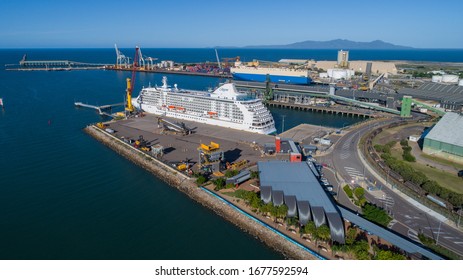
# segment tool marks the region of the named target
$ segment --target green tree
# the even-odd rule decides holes
[[[224,188],[226,182],[224,178],[218,178],[214,180],[213,183],[215,186],[214,190],[218,191]]]
[[[230,178],[238,174],[240,172],[237,170],[228,170],[225,172],[225,176],[226,178]]]
[[[328,226],[325,224],[324,224],[317,228],[316,234],[318,238],[324,241],[326,241],[330,240],[331,236],[330,230]]]
[[[270,202],[266,204],[262,204],[262,207],[261,205],[260,210],[261,212],[266,214],[271,213],[273,207],[274,207],[272,202]]]
[[[353,193],[349,185],[345,185],[343,188],[343,189],[348,197],[352,199],[353,199]]]
[[[369,203],[366,203],[362,209],[363,214],[366,219],[381,225],[386,226],[387,226],[392,219],[386,212],[386,211],[373,205]]]
[[[402,156],[405,161],[412,162],[416,162],[416,158],[410,153],[408,151],[408,153],[404,151],[403,155]]]
[[[282,218],[286,217],[288,211],[288,207],[284,204],[283,204],[277,207],[277,216],[278,218]]]
[[[408,141],[406,139],[402,139],[400,142],[400,145],[403,147],[407,147],[408,145]]]
[[[199,175],[197,179],[196,180],[197,185],[201,185],[205,183],[207,181],[206,177],[202,176],[204,175]]]
[[[312,221],[308,221],[306,225],[303,228],[303,233],[311,235],[312,237],[316,237],[315,232],[316,234],[317,229],[314,222]]]
[[[250,178],[253,179],[259,179],[259,171],[250,171]]]
[[[387,250],[382,250],[380,249],[376,251],[376,254],[374,259],[379,260],[406,260],[406,258],[404,255],[400,254]]]
[[[262,204],[263,204],[262,200],[256,195],[254,197],[253,195],[250,201],[250,206],[255,209],[260,209]]]
[[[364,198],[365,194],[365,190],[363,188],[359,187],[358,187],[354,189],[354,194],[357,199],[360,200],[363,198]]]
[[[374,145],[374,150],[375,148],[376,152],[383,152],[383,146],[379,144],[375,144],[377,145]]]
[[[368,241],[364,240],[360,240],[355,242],[352,247],[352,251],[353,251],[356,258],[360,260],[367,260],[371,258],[369,252],[368,254],[369,246]]]
[[[352,245],[356,240],[357,236],[357,230],[354,228],[349,228],[346,233],[345,243],[348,245]]]

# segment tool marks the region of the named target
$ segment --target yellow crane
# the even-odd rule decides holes
[[[134,110],[134,108],[132,104],[132,86],[131,79],[129,78],[127,78],[127,82],[126,97],[126,104],[125,111],[128,112],[133,112]]]
[[[138,62],[139,48],[140,47],[136,46],[134,60],[133,59],[132,72],[132,78],[127,78],[127,85],[126,94],[127,92],[125,111],[129,113],[130,113],[134,112],[134,108],[132,104],[132,95],[134,83],[135,83],[136,71],[138,68]]]

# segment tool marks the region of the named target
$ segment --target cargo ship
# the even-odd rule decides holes
[[[239,92],[233,83],[228,83],[224,84],[213,91],[201,91],[178,89],[176,83],[173,88],[167,84],[167,78],[163,77],[161,88],[156,86],[152,87],[143,88],[138,96],[132,100],[132,104],[138,109],[150,113],[163,116],[209,124],[261,134],[271,134],[276,132],[274,119],[270,112],[264,105],[260,99],[250,97],[245,93]]]
[[[284,67],[267,67],[261,66],[257,64],[252,66],[248,66],[244,65],[239,61],[235,62],[235,66],[230,68],[230,71],[234,79],[239,80],[246,81],[265,82],[267,79],[267,74],[271,83],[280,83],[301,85],[305,85],[310,84],[312,80],[309,76],[308,70],[304,69],[296,69]]]

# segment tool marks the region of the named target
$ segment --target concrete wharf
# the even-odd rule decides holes
[[[136,72],[153,73],[173,74],[184,75],[197,76],[212,77],[217,78],[230,79],[232,78],[231,74],[227,73],[220,73],[198,72],[194,72],[179,70],[171,70],[159,68],[150,68],[152,69],[139,67],[135,69]],[[121,67],[114,66],[116,65],[112,65],[110,66],[106,66],[105,68],[106,70],[123,71],[133,71],[132,67],[125,68]]]
[[[364,110],[360,110],[356,111],[348,109],[333,107],[313,106],[309,105],[293,103],[289,103],[276,101],[269,101],[266,103],[273,107],[291,109],[305,111],[309,111],[314,112],[331,114],[338,115],[353,117],[376,117],[376,114],[371,114],[370,111]]]
[[[271,84],[271,88],[273,92],[273,99],[268,103],[277,102],[278,106],[293,109],[302,108],[306,110],[310,110],[311,106],[296,104],[305,98],[315,97],[329,99],[340,103],[349,104],[353,106],[399,115],[401,111],[354,99],[357,97],[362,93],[363,99],[380,100],[387,98],[377,93],[371,94],[371,96],[367,96],[361,91],[355,91],[346,95],[346,90],[340,90],[338,94],[329,94],[330,89],[325,86],[306,86],[282,84]],[[267,87],[266,83],[258,82],[253,82],[233,81],[238,88],[264,91]],[[335,110],[333,108],[312,106],[315,111],[324,112],[329,112],[333,113]],[[363,113],[353,111],[353,115],[361,116]],[[351,110],[341,110],[346,114]]]

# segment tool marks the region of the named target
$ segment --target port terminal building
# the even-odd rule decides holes
[[[260,192],[261,198],[264,203],[273,203],[276,207],[285,204],[288,208],[287,217],[298,217],[300,225],[305,225],[310,221],[314,222],[316,227],[326,224],[330,229],[331,235],[331,239],[339,243],[344,244],[345,240],[344,223],[339,210],[330,196],[321,186],[319,180],[318,175],[309,162],[271,161],[265,162],[258,162],[258,166],[260,182]]]
[[[423,148],[423,152],[430,155],[442,158],[459,163],[463,163],[463,114],[459,113],[447,112],[439,121],[424,137]]]

